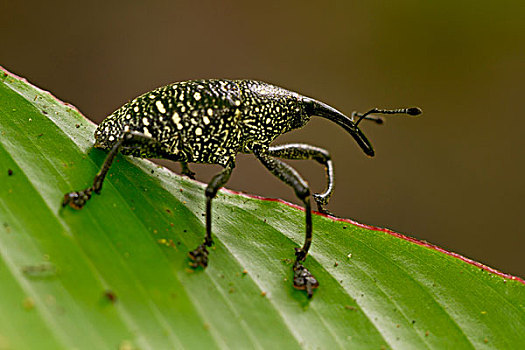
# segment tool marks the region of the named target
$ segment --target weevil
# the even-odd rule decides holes
[[[92,185],[84,190],[65,194],[62,205],[81,209],[91,197],[92,193],[100,194],[104,179],[117,153],[143,158],[162,158],[180,162],[182,166],[182,174],[193,178],[194,173],[188,168],[188,163],[220,164],[224,169],[212,178],[205,190],[206,206],[205,226],[206,232],[203,243],[189,253],[190,265],[195,268],[208,266],[208,248],[212,246],[212,201],[219,189],[225,185],[234,169],[236,156],[239,152],[253,154],[273,174],[293,189],[305,208],[305,238],[302,248],[295,248],[294,276],[293,281],[295,288],[306,291],[308,298],[312,297],[313,291],[320,284],[303,264],[308,254],[312,241],[312,224],[311,193],[307,183],[290,165],[278,159],[293,159],[314,160],[323,165],[326,171],[327,187],[323,193],[316,193],[312,195],[320,212],[327,212],[324,208],[334,191],[334,173],[330,154],[324,149],[304,144],[270,145],[275,138],[289,131],[303,127],[313,115],[326,118],[341,126],[352,136],[367,156],[374,156],[373,147],[358,126],[363,119],[382,123],[382,118],[373,114],[405,114],[415,116],[422,112],[416,107],[391,110],[373,109],[363,114],[354,112],[350,118],[327,104],[271,84],[252,80],[196,80],[174,83],[148,92],[130,101],[107,117],[95,130],[95,147],[110,150]]]

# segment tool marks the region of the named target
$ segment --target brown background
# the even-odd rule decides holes
[[[280,137],[279,142],[301,141],[324,147],[331,151],[336,167],[336,191],[329,207],[336,214],[374,225],[383,226],[429,241],[507,272],[525,276],[523,250],[524,238],[524,145],[525,109],[523,83],[525,79],[525,6],[523,1],[341,1],[120,1],[91,1],[89,5],[68,2],[18,1],[1,0],[0,5],[0,64],[80,108],[87,116],[97,122],[128,100],[148,90],[174,81],[214,77],[259,79],[274,83],[322,100],[347,113],[378,107],[420,106],[426,113],[419,119],[391,117],[384,126],[363,123],[363,129],[375,147],[377,156],[369,160],[344,131],[326,120],[314,119],[305,129]],[[241,156],[228,187],[268,196],[276,196],[295,201],[292,191],[273,177],[250,156]],[[323,190],[323,168],[313,163],[296,160],[295,165],[317,191]],[[198,178],[205,181],[218,169],[199,165]]]

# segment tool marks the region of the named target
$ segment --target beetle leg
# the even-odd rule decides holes
[[[181,169],[181,174],[188,177],[189,178],[195,180],[195,172],[191,171],[189,167],[187,162],[182,162],[181,160],[180,164],[181,164],[182,171]]]
[[[71,192],[65,194],[62,203],[62,207],[69,205],[75,209],[82,209],[83,207],[91,197],[92,192],[99,194],[102,188],[103,182],[108,172],[111,165],[119,151],[128,144],[131,140],[135,142],[151,142],[151,139],[139,133],[129,132],[124,132],[119,140],[117,140],[108,153],[101,168],[94,178],[93,185],[83,190]]]
[[[312,217],[310,201],[310,191],[308,185],[296,171],[289,165],[277,159],[271,157],[268,150],[255,149],[254,154],[263,164],[268,170],[281,180],[293,188],[298,198],[304,203],[306,220],[306,226],[305,241],[302,248],[296,248],[296,260],[293,267],[294,273],[294,288],[302,290],[306,290],[309,298],[313,296],[313,290],[319,286],[318,282],[312,274],[302,264],[306,259],[312,240]]]
[[[212,212],[212,201],[218,191],[229,179],[235,164],[232,159],[219,174],[215,175],[209,183],[205,190],[206,200],[206,236],[204,242],[193,251],[189,252],[189,256],[192,261],[190,264],[194,269],[200,266],[204,268],[207,266],[208,261],[207,257],[209,253],[206,247],[210,247],[213,244],[211,228]]]
[[[327,188],[324,193],[319,194],[315,193],[313,197],[316,203],[319,212],[332,215],[329,211],[322,207],[327,204],[334,190],[334,170],[329,152],[324,149],[305,144],[284,144],[286,145],[281,145],[269,147],[268,151],[269,155],[280,158],[296,160],[314,160],[324,166],[326,171],[327,184]]]

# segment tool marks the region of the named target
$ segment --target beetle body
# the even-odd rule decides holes
[[[327,176],[327,189],[321,194],[312,194],[319,211],[327,213],[324,208],[333,192],[334,178],[333,168],[329,153],[324,149],[304,144],[290,144],[271,146],[274,139],[285,133],[303,126],[315,115],[329,119],[345,129],[367,155],[374,156],[374,151],[370,143],[357,125],[364,119],[382,121],[371,113],[418,115],[421,111],[417,108],[386,110],[374,109],[364,114],[352,113],[352,119],[324,103],[267,83],[251,80],[196,80],[173,84],[153,90],[129,102],[108,116],[95,131],[96,147],[110,150],[101,169],[94,178],[93,185],[81,191],[67,193],[61,203],[80,210],[91,197],[92,192],[100,193],[104,179],[117,153],[146,158],[164,158],[181,162],[184,174],[193,177],[186,163],[206,163],[223,165],[223,170],[212,179],[206,188],[206,235],[203,243],[189,253],[192,268],[206,267],[208,263],[208,248],[213,244],[211,225],[212,201],[220,188],[226,184],[235,166],[235,158],[238,152],[253,153],[268,170],[295,190],[297,197],[304,203],[306,231],[304,245],[300,248],[296,248],[293,283],[297,289],[305,290],[310,298],[319,284],[304,265],[312,240],[312,219],[310,199],[311,195],[307,182],[290,166],[278,159],[309,159],[317,161],[325,167]]]
[[[151,91],[129,102],[106,118],[95,131],[96,147],[110,149],[124,131],[137,132],[155,141],[146,146],[142,142],[138,145],[129,144],[122,148],[121,152],[128,155],[151,158],[164,158],[183,162],[219,164],[224,166],[235,157],[238,152],[252,153],[254,145],[268,147],[275,138],[284,133],[305,125],[309,120],[301,95],[270,84],[251,80],[197,80],[192,81],[176,83]]]

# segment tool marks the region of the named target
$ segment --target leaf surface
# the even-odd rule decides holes
[[[216,243],[210,254],[210,266],[205,270],[189,270],[187,252],[201,243],[204,235],[204,185],[181,177],[148,161],[118,156],[109,173],[101,195],[95,195],[81,211],[59,207],[64,193],[88,187],[107,153],[92,148],[94,126],[74,108],[6,71],[0,78],[0,349],[111,349],[127,346],[143,349],[185,348],[329,348],[457,348],[518,348],[525,343],[525,282],[425,243],[389,231],[314,214],[314,241],[306,265],[322,284],[311,300],[292,287],[294,248],[303,243],[304,212],[280,201],[257,199],[222,189],[214,203],[213,229]]]

